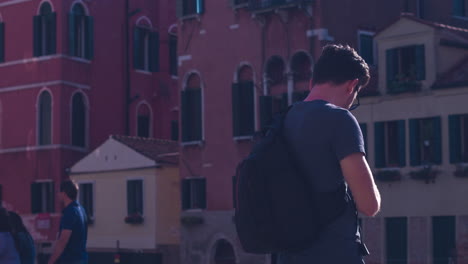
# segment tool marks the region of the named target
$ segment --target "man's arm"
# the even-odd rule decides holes
[[[364,157],[364,153],[353,153],[340,160],[340,163],[343,175],[351,190],[358,209],[362,213],[367,216],[375,216],[380,209],[381,199],[378,189],[373,179],[372,173]]]
[[[55,264],[55,263],[61,255],[63,252],[71,236],[72,232],[72,230],[67,229],[63,229],[61,232],[59,239],[58,239],[54,248],[54,251],[48,263],[51,264]]]

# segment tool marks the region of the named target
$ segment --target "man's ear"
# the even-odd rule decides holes
[[[348,94],[352,94],[354,91],[356,86],[358,85],[359,81],[358,79],[353,79],[355,80],[350,80],[346,82],[345,81],[346,89],[346,90]]]
[[[312,77],[309,82],[309,91],[311,91],[314,84]]]

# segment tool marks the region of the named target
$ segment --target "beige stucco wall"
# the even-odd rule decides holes
[[[409,123],[406,121],[406,162],[407,166],[401,169],[403,176],[401,181],[392,183],[377,182],[382,196],[382,209],[380,216],[384,217],[393,216],[426,216],[449,215],[468,215],[468,209],[466,202],[466,193],[468,189],[468,179],[453,177],[455,166],[449,163],[448,115],[468,113],[468,87],[422,92],[417,94],[404,94],[397,96],[385,96],[373,98],[366,98],[361,101],[362,105],[354,113],[360,123],[367,123],[368,145],[368,161],[373,169],[375,162],[374,139],[374,123],[380,121],[386,121],[437,116],[441,116],[442,124],[442,154],[443,164],[438,168],[442,171],[433,183],[426,184],[422,181],[413,180],[408,176],[409,172],[416,169],[409,166],[410,157],[409,152]]]
[[[157,245],[172,244],[178,244],[179,220],[179,206],[178,168],[174,168],[120,171],[77,175],[71,177],[79,183],[90,182],[94,183],[94,195],[95,217],[94,224],[89,227],[88,248],[115,248],[118,240],[121,248],[132,249],[155,249]],[[124,220],[127,215],[127,201],[126,197],[127,187],[127,180],[138,179],[143,179],[144,211],[144,223],[140,225],[125,224]]]

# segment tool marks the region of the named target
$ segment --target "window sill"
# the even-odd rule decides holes
[[[244,8],[248,8],[249,4],[248,1],[247,3],[237,4],[236,4],[231,7],[235,10]]]
[[[89,64],[91,64],[91,60],[86,59],[81,57],[71,56],[64,56],[65,58],[78,62]]]
[[[253,141],[253,138],[255,138],[251,135],[247,136],[237,136],[233,137],[233,140],[237,142],[244,141]]]
[[[183,209],[182,212],[185,213],[201,213],[205,211],[207,209]]]
[[[145,70],[135,69],[135,72],[138,73],[145,74],[146,75],[150,75],[150,77],[153,73],[149,71]]]
[[[202,147],[204,145],[204,141],[202,140],[198,140],[200,141],[193,141],[181,142],[181,146],[183,147],[196,146]]]
[[[179,77],[175,75],[171,75],[171,79],[175,80],[179,80]]]
[[[183,16],[179,18],[179,19],[183,21],[186,20],[197,19],[199,22],[201,19],[201,15],[197,13],[195,14],[183,15]]]
[[[462,16],[454,15],[451,17],[458,19],[466,21],[468,21],[468,16]]]

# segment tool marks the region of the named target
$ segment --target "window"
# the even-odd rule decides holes
[[[73,96],[72,103],[72,144],[73,146],[82,147],[82,148],[86,147],[86,108],[83,95],[81,93],[77,93]]]
[[[148,71],[153,72],[159,72],[159,32],[152,32],[149,28],[141,26],[136,26],[134,30],[134,44],[133,42],[134,50],[134,68],[138,70]]]
[[[468,162],[468,114],[462,115],[449,115],[449,133],[450,155],[450,163]]]
[[[285,76],[285,66],[284,62],[282,58],[278,56],[273,56],[268,60],[266,68],[267,81],[269,85],[274,85],[278,84],[283,83],[286,81]]]
[[[269,123],[275,114],[285,111],[288,107],[288,93],[284,93],[278,96],[274,95],[262,96],[259,97],[260,113],[260,125],[263,130]]]
[[[375,168],[392,167],[403,167],[406,165],[405,138],[405,120],[398,120],[400,121],[380,122],[375,123],[375,163],[376,161]]]
[[[174,120],[172,120],[171,123],[171,140],[176,141],[180,140],[179,139],[179,125],[178,121]]]
[[[369,32],[359,31],[358,36],[359,40],[358,38],[359,52],[361,57],[365,60],[368,65],[374,65],[374,42],[373,37],[374,33],[373,32]]]
[[[206,178],[192,178],[190,179],[184,179],[182,183],[182,206],[183,210],[194,209],[206,209]]]
[[[365,146],[366,156],[366,158],[369,154],[368,153],[368,147],[367,149],[368,144],[367,137],[368,139],[367,133],[368,135],[367,128],[367,124],[363,123],[359,124],[360,126],[360,127],[363,137]]]
[[[93,17],[86,15],[84,7],[80,4],[75,4],[72,9],[72,11],[69,15],[69,54],[72,56],[83,58],[90,60],[94,57],[94,42],[93,38],[94,32],[94,26]]]
[[[52,117],[52,108],[51,110],[52,101],[50,93],[46,91],[41,93],[39,100],[39,121],[38,125],[39,133],[39,145],[47,145],[51,144]]]
[[[195,15],[204,13],[204,1],[206,0],[177,0],[177,16],[180,18],[187,16]]]
[[[453,15],[456,16],[460,16],[462,17],[467,16],[467,7],[466,0],[452,0],[453,2]]]
[[[420,18],[424,19],[425,17],[425,0],[417,0],[417,16]]]
[[[171,35],[169,35],[169,56],[170,74],[173,76],[177,76],[178,74],[178,65],[177,46],[177,36]]]
[[[456,253],[455,220],[455,216],[437,216],[432,218],[433,241],[432,245],[433,259],[433,264],[445,264],[456,263]]]
[[[54,199],[55,195],[54,190],[54,186],[53,182],[36,182],[31,184],[31,202],[32,210],[31,208],[33,214],[42,213],[54,213]]]
[[[185,142],[202,141],[202,94],[200,78],[197,74],[191,74],[187,82],[186,89],[181,92],[181,111],[182,133],[182,141]]]
[[[249,2],[249,0],[230,0],[232,1],[232,5],[235,6],[246,4],[250,3]]]
[[[137,124],[137,136],[146,138],[150,137],[151,123],[150,117],[151,119],[150,109],[147,104],[143,104],[138,107]]]
[[[93,219],[94,217],[94,205],[93,184],[91,183],[82,183],[84,184],[79,184],[79,201],[85,210],[87,214],[88,219]]]
[[[412,119],[409,121],[410,127],[410,154],[411,166],[437,164],[441,164],[442,160],[441,135],[441,117],[432,117],[434,118]]]
[[[233,136],[236,137],[245,136],[249,136],[253,134],[255,129],[254,106],[254,93],[253,72],[252,68],[248,66],[244,66],[239,70],[238,74],[238,78],[239,82],[232,85],[232,107],[233,129]]]
[[[143,180],[128,180],[127,183],[127,211],[128,215],[137,214],[143,215],[144,211],[143,200]]]
[[[408,252],[407,251],[407,217],[396,217],[394,218],[385,218],[386,232],[386,264],[406,264]]]
[[[0,63],[5,61],[5,23],[1,22],[0,23]]]
[[[421,87],[420,81],[425,79],[425,50],[424,45],[415,45],[392,49],[386,51],[386,59],[387,67],[386,71],[387,75],[387,89],[389,93],[398,93],[410,91],[418,91]]]
[[[56,13],[52,11],[52,7],[48,2],[44,2],[40,8],[40,14],[33,18],[34,29],[34,55],[35,57],[53,54],[57,53],[56,52]]]
[[[312,75],[312,66],[311,61],[308,55],[304,52],[298,52],[292,57],[291,64],[291,69],[294,77],[294,81],[296,82],[305,81],[309,81]]]

